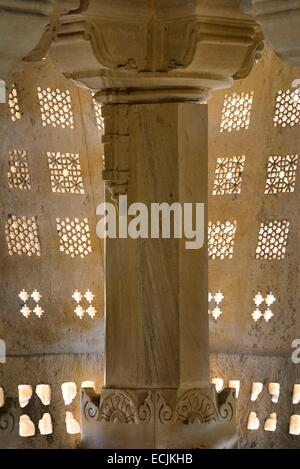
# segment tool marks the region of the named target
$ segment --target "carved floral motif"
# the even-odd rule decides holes
[[[127,392],[123,391],[114,391],[105,396],[103,400],[100,405],[99,414],[99,420],[106,421],[110,423],[124,423],[128,424],[133,423],[137,423],[137,410],[133,400]]]

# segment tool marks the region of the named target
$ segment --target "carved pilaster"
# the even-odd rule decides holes
[[[128,117],[129,109],[127,105],[106,105],[102,107],[102,115],[104,119],[104,134],[102,138],[104,145],[104,159],[105,169],[103,172],[103,180],[107,182],[107,187],[111,193],[113,201],[117,201],[119,195],[127,193],[129,178],[129,128]]]

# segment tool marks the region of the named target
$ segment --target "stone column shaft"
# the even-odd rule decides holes
[[[106,244],[106,347],[107,353],[105,386],[110,387],[180,388],[205,385],[209,382],[208,365],[207,277],[207,248],[192,250],[185,249],[185,239],[107,239]],[[207,202],[207,107],[197,104],[167,104],[107,105],[104,110],[105,121],[118,114],[120,135],[124,126],[129,135],[112,138],[127,138],[128,158],[130,172],[128,183],[128,204],[135,202],[145,202],[150,214],[150,202],[185,203]],[[105,166],[108,173],[112,160],[110,150]],[[110,135],[105,132],[105,146],[111,147]],[[124,160],[124,153],[117,156],[114,160]],[[124,152],[124,146],[120,146],[120,151]]]

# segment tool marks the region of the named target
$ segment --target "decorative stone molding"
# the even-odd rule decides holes
[[[84,388],[86,389],[82,389],[81,398],[81,405],[82,411],[84,415],[84,419],[88,422],[98,418],[99,412],[100,396],[96,394],[95,390],[92,388]]]
[[[40,40],[54,12],[54,0],[0,0],[0,27],[1,33],[0,54],[1,58],[0,63],[0,77],[5,80],[11,71],[34,49]]]
[[[163,394],[157,391],[149,391],[145,400],[143,404],[140,406],[138,411],[140,423],[149,423],[152,421],[157,421],[163,424],[171,423],[173,414],[171,407],[167,404]]]
[[[300,0],[255,0],[242,0],[242,6],[245,12],[252,14],[256,21],[260,24],[265,38],[278,55],[284,60],[293,65],[300,65]]]
[[[151,2],[142,0],[138,3],[127,0],[91,0],[80,3],[80,9],[60,16],[59,25],[53,32],[53,40],[50,50],[50,56],[57,66],[66,76],[75,80],[98,92],[98,100],[105,103],[161,102],[168,101],[207,101],[212,89],[230,86],[233,78],[240,78],[249,73],[260,47],[261,37],[257,24],[239,9],[239,0],[228,1],[224,0],[218,1],[218,6],[204,0],[193,2],[179,2],[175,0]]]

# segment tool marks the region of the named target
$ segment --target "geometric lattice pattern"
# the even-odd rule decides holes
[[[5,227],[5,231],[8,248],[9,255],[19,254],[17,255],[27,254],[28,256],[35,255],[41,256],[41,249],[39,240],[38,235],[38,231],[37,226],[36,217],[26,218],[24,215],[22,218],[18,218],[14,215],[10,215],[6,223]]]
[[[64,129],[68,127],[74,130],[74,118],[73,114],[71,98],[69,90],[63,91],[58,90],[60,89],[52,90],[49,88],[43,90],[38,86],[38,94],[39,102],[41,110],[42,122],[43,126],[50,125],[54,127],[60,127]]]
[[[40,305],[40,302],[42,298],[42,295],[35,289],[30,295],[23,289],[18,295],[20,299],[23,303],[21,308],[20,311],[22,315],[26,318],[30,318],[28,317],[33,313],[39,318],[41,318],[44,313],[44,311]],[[32,305],[28,302],[32,300],[34,303],[32,309],[29,307]]]
[[[294,192],[295,186],[297,166],[298,164],[298,155],[288,155],[284,156],[270,156],[268,160],[267,167],[267,177],[266,181],[265,194],[272,194],[290,192]]]
[[[74,301],[75,301],[77,305],[75,309],[74,308],[74,312],[81,320],[86,312],[91,318],[94,318],[97,313],[96,309],[93,305],[93,303],[95,296],[90,290],[85,290],[87,291],[83,294],[79,291],[77,290],[73,293],[72,297]]]
[[[242,175],[244,167],[245,160],[245,156],[236,156],[232,158],[218,158],[215,173],[215,178],[213,190],[213,195],[236,194],[240,194],[241,190]]]
[[[290,222],[286,220],[275,220],[264,223],[261,223],[258,239],[258,244],[256,250],[256,259],[284,259],[286,251],[286,248],[289,230],[289,226]]]
[[[275,111],[273,122],[274,122],[274,127],[285,127],[289,126],[292,127],[300,124],[300,103],[298,95],[295,92],[295,90],[287,90],[285,91],[279,90],[276,98]]]
[[[15,84],[13,84],[8,96],[8,103],[10,111],[11,116],[11,120],[14,122],[20,119],[21,119],[22,116],[18,99],[18,94],[17,89]]]
[[[56,220],[58,233],[60,240],[60,251],[72,257],[79,256],[83,258],[87,255],[92,252],[90,237],[90,232],[88,222],[86,218],[81,221],[77,218],[73,219],[68,218],[64,220],[57,218]]]
[[[104,130],[104,119],[102,115],[102,107],[93,97],[93,101],[95,110],[97,125],[98,128],[103,134]]]
[[[270,291],[264,298],[260,291],[258,292],[253,299],[254,305],[255,303],[256,308],[252,314],[252,318],[256,323],[260,318],[264,318],[267,323],[273,316],[273,313],[270,308],[270,307],[276,300],[275,296]]]
[[[208,314],[213,316],[216,321],[222,314],[222,311],[219,305],[221,304],[224,298],[224,296],[220,291],[215,294],[214,295],[209,292],[208,299],[209,305]]]
[[[48,160],[48,164],[50,172],[52,191],[58,193],[69,193],[84,194],[83,182],[81,172],[81,168],[79,154],[65,153],[66,154],[61,153],[47,152]]]
[[[10,189],[31,190],[30,172],[29,171],[27,151],[14,150],[9,152],[9,162],[10,170],[7,174],[8,178],[8,184]]]
[[[252,107],[254,92],[245,93],[243,92],[239,94],[235,93],[229,96],[225,95],[224,103],[223,105],[221,122],[220,127],[220,132],[226,131],[230,132],[234,130],[237,131],[249,128],[251,111]]]
[[[232,222],[226,221],[222,223],[219,220],[215,223],[209,222],[208,227],[208,253],[209,259],[213,260],[217,258],[222,259],[227,258],[231,259],[233,255],[233,251],[235,235],[236,231],[236,221]]]

